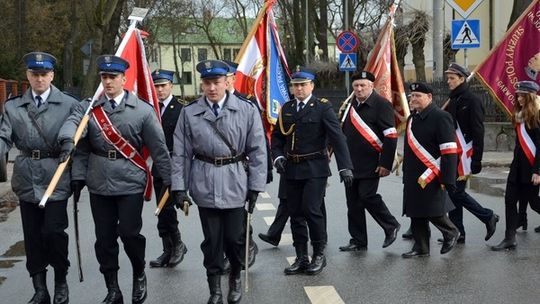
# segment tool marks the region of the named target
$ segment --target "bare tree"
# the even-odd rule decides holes
[[[193,25],[202,30],[206,36],[216,58],[219,59],[221,56],[218,46],[220,43],[218,36],[217,38],[218,30],[214,31],[212,25],[214,21],[226,7],[226,2],[217,0],[193,0],[188,8],[189,13],[192,19]]]
[[[425,61],[424,50],[426,35],[429,29],[429,17],[426,12],[418,10],[414,10],[413,13],[414,18],[409,24],[408,28],[410,32],[409,38],[412,48],[413,62],[415,67],[416,77],[417,81],[426,81],[425,66]]]

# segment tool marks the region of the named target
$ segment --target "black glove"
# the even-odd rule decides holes
[[[185,190],[181,190],[179,191],[173,191],[172,194],[172,202],[177,209],[182,209],[183,211],[186,207],[185,204],[187,201],[188,206],[192,205],[192,202],[190,198]]]
[[[85,186],[85,181],[83,180],[72,180],[71,183],[71,189],[73,193],[74,200],[77,202],[79,201],[80,195],[82,190]]]
[[[354,177],[351,169],[345,169],[339,172],[340,177],[340,181],[344,183],[345,186],[348,187],[352,186],[353,181]]]
[[[74,143],[72,139],[65,139],[67,140],[63,140],[61,144],[59,158],[60,163],[62,163],[66,161],[71,155],[74,149]]]
[[[248,204],[248,211],[251,215],[252,214],[258,197],[258,191],[250,190],[248,190],[246,200]]]
[[[444,186],[446,190],[449,194],[451,194],[455,193],[456,189],[456,186],[453,184],[445,184]]]
[[[281,157],[275,160],[275,162],[274,167],[275,165],[276,170],[279,174],[283,174],[285,173],[286,159],[282,157]]]
[[[471,173],[473,174],[477,174],[481,172],[482,166],[481,161],[473,160],[471,164]]]
[[[269,170],[267,174],[266,184],[268,184],[272,182],[273,180],[273,174],[271,170]]]

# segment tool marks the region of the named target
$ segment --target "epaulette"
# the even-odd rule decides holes
[[[11,100],[18,98],[21,98],[23,95],[22,94],[20,95],[13,96],[7,99],[4,103],[6,103]]]
[[[62,91],[62,93],[68,96],[73,98],[74,99],[78,101],[82,101],[81,100],[79,97],[77,97],[71,93],[70,93],[66,91]]]
[[[322,103],[328,103],[329,101],[329,100],[325,98],[321,98],[318,100]]]
[[[190,102],[186,105],[184,106],[186,107],[190,106],[196,103],[198,99],[196,99]]]

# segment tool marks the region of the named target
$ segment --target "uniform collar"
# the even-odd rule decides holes
[[[429,105],[417,114],[422,120],[426,118],[429,114],[431,112],[435,109],[436,106],[434,105],[433,100]]]
[[[46,102],[51,92],[51,87],[49,87],[45,92],[39,95],[42,98],[42,101],[43,103]],[[32,96],[34,100],[36,100],[36,96],[38,96],[38,94],[33,91],[35,90],[32,90]]]

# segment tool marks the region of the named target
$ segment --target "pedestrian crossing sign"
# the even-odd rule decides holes
[[[451,45],[452,49],[480,48],[480,20],[476,19],[470,19],[468,20],[452,20]]]
[[[357,54],[355,53],[340,53],[339,56],[339,67],[340,71],[356,71],[357,67]]]

